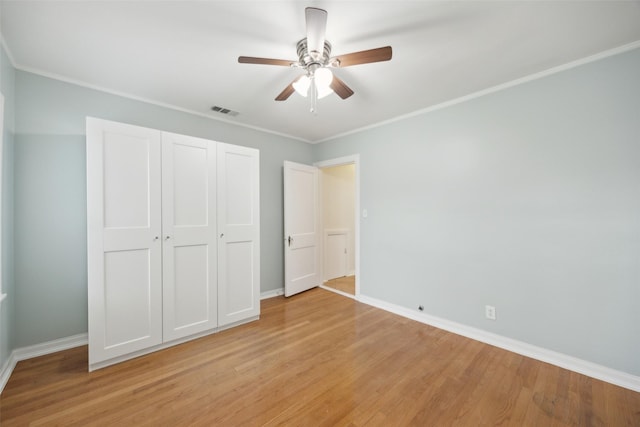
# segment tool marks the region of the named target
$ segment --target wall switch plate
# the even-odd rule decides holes
[[[496,309],[494,306],[486,305],[485,308],[485,314],[486,318],[492,320],[496,320]]]

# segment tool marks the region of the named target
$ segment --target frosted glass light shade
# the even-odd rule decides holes
[[[316,83],[318,88],[329,87],[333,79],[333,74],[329,69],[325,68],[320,68],[315,71],[314,75]]]
[[[330,86],[333,79],[333,73],[328,69],[324,68],[320,68],[315,71],[311,77],[307,75],[302,76],[292,84],[294,90],[302,96],[306,98],[309,94],[311,84],[315,85],[317,93],[317,99],[321,99],[334,92],[333,91]]]
[[[293,87],[297,93],[304,97],[307,97],[309,91],[310,83],[311,85],[311,80],[308,76],[304,75],[297,80],[292,84]]]
[[[320,68],[315,71],[314,76],[315,81],[318,95],[318,99],[321,99],[332,93],[333,91],[330,86],[333,79],[333,74],[329,69],[325,68]]]
[[[333,91],[329,86],[322,86],[318,85],[317,88],[317,93],[318,99],[321,99],[334,92]]]

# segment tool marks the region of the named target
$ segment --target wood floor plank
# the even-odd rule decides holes
[[[324,286],[338,290],[351,295],[355,295],[355,276],[346,276],[337,278],[324,282]]]
[[[87,372],[87,347],[80,347],[18,363],[0,398],[0,422],[3,427],[51,425],[72,426],[102,425],[133,426],[208,426],[212,425],[257,426],[308,425],[319,426],[464,425],[553,426],[599,426],[640,425],[640,394],[400,317],[319,288],[287,299],[280,297],[261,301],[261,320],[93,372]]]

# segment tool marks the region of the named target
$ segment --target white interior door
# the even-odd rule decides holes
[[[217,324],[217,257],[216,218],[216,142],[163,132],[162,139],[163,269],[163,338],[165,342],[215,328]]]
[[[347,233],[328,233],[326,238],[325,255],[325,280],[330,280],[336,278],[347,276]]]
[[[321,268],[319,202],[319,172],[316,167],[284,161],[284,200],[285,296],[290,296],[320,285],[322,281]]]
[[[259,152],[255,149],[219,143],[217,152],[218,172],[217,194],[218,198],[218,293],[219,302],[218,309],[219,327],[257,317],[260,312],[260,235],[259,223],[260,219],[259,208]]]
[[[89,331],[89,368],[96,363],[153,346],[162,343],[161,198],[161,140],[159,131],[95,119],[87,118],[88,277]]]

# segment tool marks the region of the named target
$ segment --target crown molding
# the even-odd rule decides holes
[[[611,49],[580,59],[536,73],[504,83],[428,107],[409,113],[392,118],[375,124],[362,127],[313,142],[315,144],[329,141],[376,128],[389,124],[442,109],[478,98],[516,86],[536,80],[590,63],[595,62],[613,56],[640,48],[640,40]]]
[[[308,143],[312,141],[303,138],[252,125],[237,122],[233,120],[217,117],[197,111],[184,108],[152,99],[138,96],[125,92],[115,90],[105,87],[88,83],[79,79],[75,79],[31,67],[25,66],[16,62],[11,52],[4,39],[0,36],[0,42],[4,48],[11,64],[15,69],[51,79],[71,84],[93,90],[161,107],[229,124],[298,141]]]

